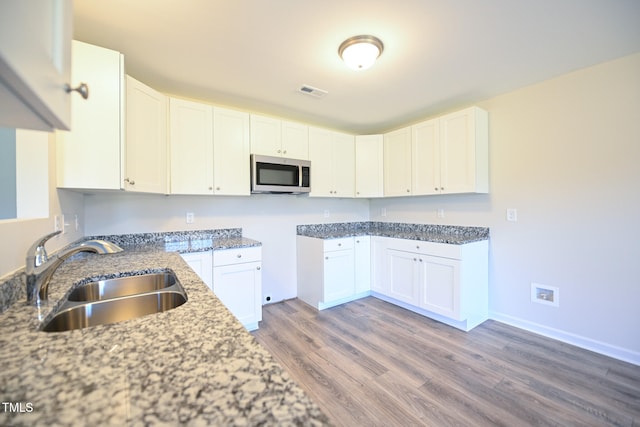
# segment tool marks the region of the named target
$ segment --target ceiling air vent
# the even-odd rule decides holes
[[[321,98],[325,96],[328,92],[324,90],[307,85],[303,85],[297,90],[300,92],[304,94],[306,94],[316,98]]]

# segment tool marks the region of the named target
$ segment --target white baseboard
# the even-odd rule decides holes
[[[640,353],[627,349],[615,346],[571,333],[501,313],[495,312],[490,312],[489,318],[509,325],[570,344],[601,354],[640,366]]]

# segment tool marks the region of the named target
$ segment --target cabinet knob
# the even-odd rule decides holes
[[[256,270],[261,270],[261,268],[262,267],[258,266],[257,265]]]
[[[218,192],[221,188],[220,187],[216,187],[216,189]]]
[[[287,151],[285,150],[284,149],[283,154],[287,154]]]
[[[410,193],[410,189],[407,189],[406,192],[409,193]]]
[[[237,258],[241,258],[243,256],[241,254],[237,254]]]
[[[444,187],[440,187],[440,190],[444,190]]]
[[[209,190],[213,190],[213,186],[209,186]]]
[[[412,259],[415,261],[413,262],[417,261],[417,258]]]
[[[125,177],[124,182],[131,184],[129,185],[135,185],[135,181],[131,179],[127,178],[126,179]]]
[[[340,243],[338,243],[338,246],[342,246],[342,244]]]
[[[75,88],[71,88],[70,84],[65,84],[65,92],[68,93],[73,92],[77,92],[81,95],[84,100],[88,99],[89,95],[89,89],[87,83],[82,83],[81,82],[79,86]]]
[[[423,262],[423,259],[419,259],[419,262]]]
[[[418,245],[416,245],[416,249],[420,249],[420,246]]]
[[[438,191],[438,187],[435,187],[434,190],[437,191]]]
[[[281,153],[281,150],[279,149],[278,148],[277,153]]]
[[[330,258],[327,256],[325,256],[325,260],[328,260]]]
[[[356,240],[356,243],[360,243],[360,241],[358,240]]]

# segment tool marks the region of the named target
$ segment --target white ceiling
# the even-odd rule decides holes
[[[434,114],[457,108],[588,66],[640,51],[640,0],[634,0],[280,0],[76,0],[74,7],[75,38],[125,53],[126,72],[162,92],[311,123],[359,134],[382,132]],[[373,34],[383,41],[385,48],[377,63],[368,71],[355,71],[346,67],[336,52],[342,40],[357,34]],[[303,83],[329,91],[328,95],[319,100],[296,91]]]

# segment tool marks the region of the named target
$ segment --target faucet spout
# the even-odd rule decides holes
[[[102,240],[89,240],[69,247],[51,257],[48,257],[44,248],[46,241],[61,232],[58,231],[45,236],[34,243],[27,253],[26,262],[27,303],[34,305],[40,305],[40,303],[48,300],[48,288],[52,275],[63,262],[70,257],[80,252],[91,252],[99,254],[107,254],[120,252],[123,250],[118,245]]]

